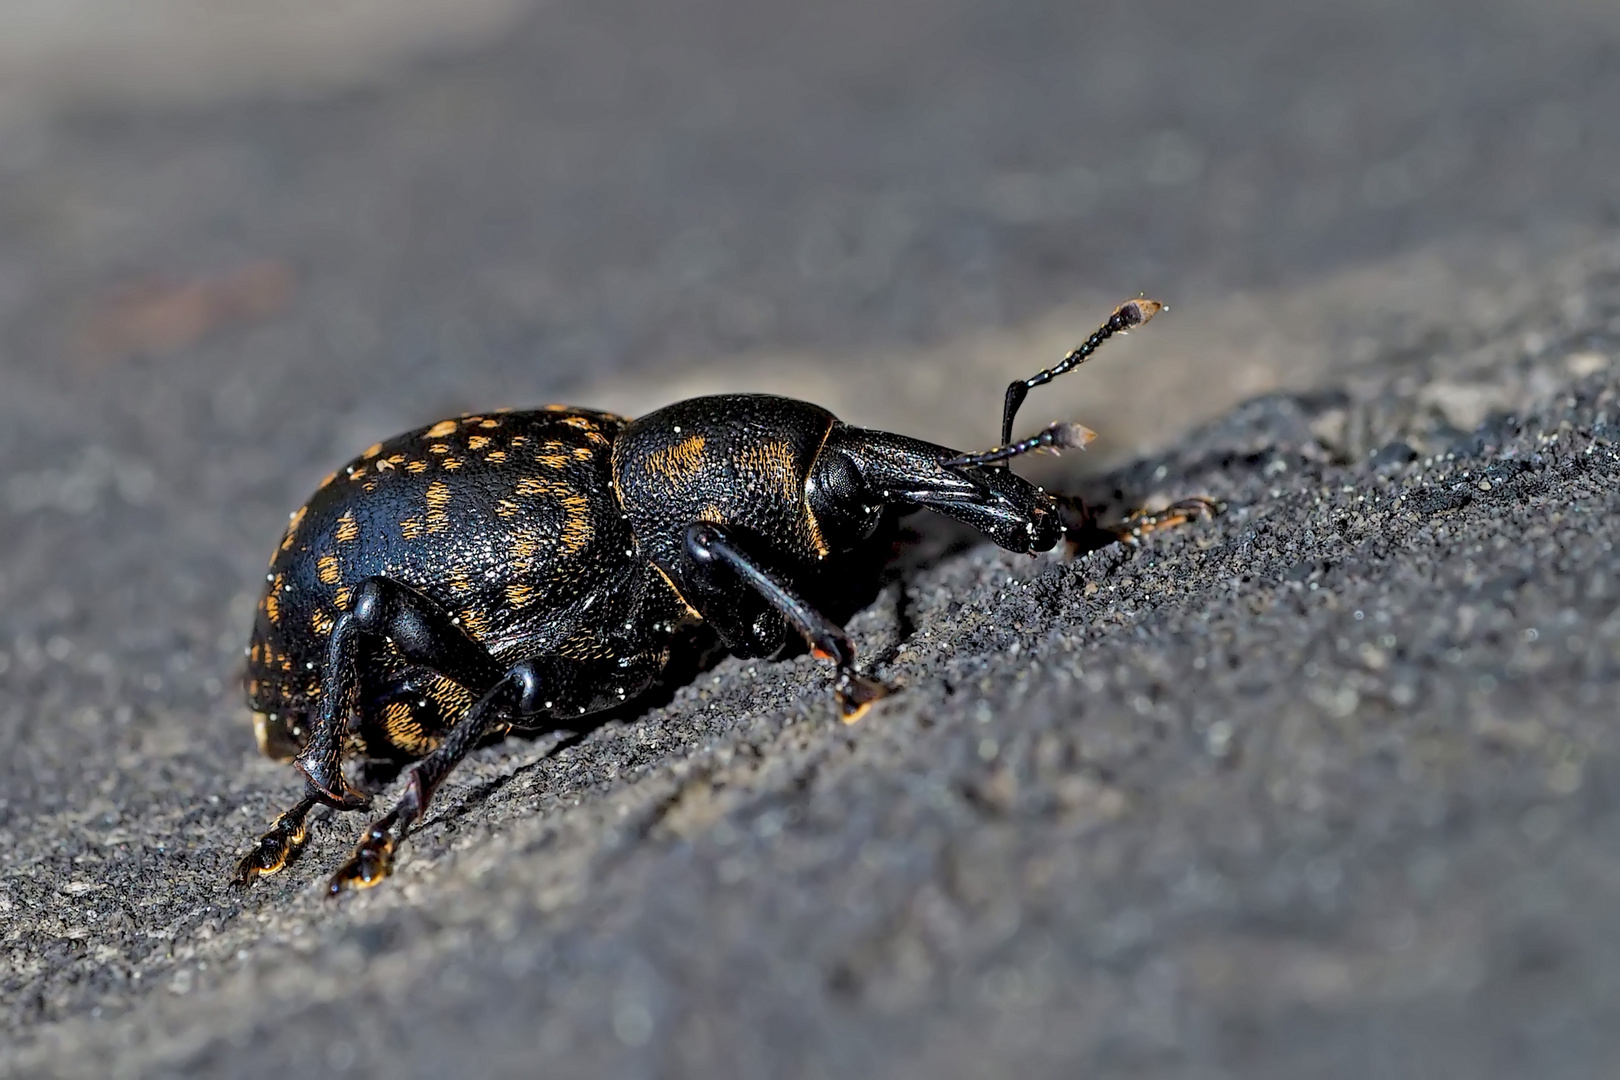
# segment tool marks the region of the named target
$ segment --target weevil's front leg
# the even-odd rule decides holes
[[[320,702],[313,721],[310,740],[294,764],[305,774],[305,792],[299,803],[280,816],[238,864],[231,883],[243,888],[260,875],[274,873],[296,857],[307,838],[305,815],[319,802],[347,811],[369,805],[369,798],[348,784],[341,769],[342,733],[353,712],[360,660],[390,642],[411,662],[437,672],[479,693],[500,681],[504,668],[434,601],[406,585],[387,578],[373,576],[362,584],[349,611],[338,619],[331,632],[322,674]]]
[[[740,625],[737,611],[747,611],[751,605],[738,603],[740,590],[743,596],[756,595],[805,639],[815,657],[833,661],[837,668],[835,693],[844,723],[856,723],[871,704],[889,691],[880,683],[855,671],[855,651],[845,630],[811,606],[757,558],[743,548],[734,535],[721,525],[701,521],[688,527],[685,537],[686,580],[697,585],[691,602],[728,642],[753,635],[753,627]]]
[[[435,750],[411,769],[406,790],[394,808],[368,826],[352,854],[330,879],[327,893],[334,896],[346,890],[368,888],[390,874],[396,845],[425,812],[441,782],[483,738],[502,723],[514,718],[537,714],[571,689],[563,665],[543,659],[528,659],[512,666],[468,711]],[[542,701],[542,689],[551,700]]]
[[[1220,510],[1220,504],[1214,499],[1202,495],[1181,500],[1159,511],[1138,510],[1127,517],[1123,523],[1112,531],[1122,543],[1137,544],[1151,533],[1175,527],[1195,520],[1213,518]]]

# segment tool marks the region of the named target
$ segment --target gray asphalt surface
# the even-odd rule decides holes
[[[888,2],[798,12],[756,4],[552,3],[509,40],[339,99],[64,114],[0,151],[0,1071],[13,1076],[352,1075],[758,1076],[1597,1077],[1620,1061],[1620,763],[1613,718],[1620,664],[1619,293],[1620,23],[1599,3],[1017,5]],[[332,465],[379,435],[461,409],[672,386],[787,356],[815,383],[902,356],[919,382],[967,336],[1022,333],[1081,296],[1118,299],[1141,288],[1175,302],[1161,340],[1202,342],[1155,359],[1156,322],[1119,349],[1155,422],[1109,425],[1127,406],[1094,397],[1079,416],[1137,459],[1048,475],[1110,507],[1200,491],[1227,501],[1225,515],[1130,548],[1028,560],[929,527],[851,631],[880,676],[906,689],[845,729],[814,660],[722,662],[655,706],[559,749],[548,739],[486,748],[452,778],[386,886],[333,905],[318,890],[362,822],[322,817],[303,861],[240,897],[222,889],[234,858],[296,791],[290,770],[258,758],[235,681],[262,566],[285,515]],[[1196,423],[1237,381],[1247,342],[1284,323],[1314,333],[1292,387]],[[247,301],[150,282],[216,281],[250,264]],[[924,394],[893,413],[919,435],[935,416]],[[986,375],[984,436],[994,432],[1001,367]],[[952,367],[938,406],[969,391]]]

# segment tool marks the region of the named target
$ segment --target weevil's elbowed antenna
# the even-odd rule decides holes
[[[1007,460],[1032,452],[1045,451],[1055,454],[1065,449],[1082,449],[1097,437],[1097,433],[1079,423],[1053,423],[1035,435],[1015,443],[1009,443],[978,453],[958,455],[940,462],[944,467],[953,468],[984,465]]]
[[[1031,388],[1045,384],[1077,367],[1087,359],[1110,337],[1145,323],[1166,306],[1160,302],[1143,297],[1128,301],[1116,308],[1107,321],[1055,366],[1044,370],[1029,378],[1013,382],[1006,391],[1000,449],[1007,449],[1016,444],[1012,444],[1012,430],[1017,412]],[[1004,454],[1002,458],[1011,457],[1017,454]]]

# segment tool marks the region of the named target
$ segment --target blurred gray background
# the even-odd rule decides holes
[[[236,678],[263,562],[286,514],[332,466],[380,436],[462,410],[563,400],[633,412],[708,389],[766,389],[814,398],[849,418],[968,446],[994,441],[1005,382],[1052,363],[1123,298],[1146,291],[1173,310],[1030,402],[1024,423],[1077,416],[1103,435],[1083,461],[1032,470],[1119,503],[1208,489],[1275,517],[1280,574],[1351,565],[1310,511],[1375,481],[1368,455],[1399,440],[1427,459],[1507,412],[1586,433],[1608,421],[1565,390],[1613,382],[1620,159],[1620,7],[1598,0],[987,2],[758,2],[0,0],[0,1016],[0,1070],[18,1075],[282,1075],[287,1068],[504,1075],[1076,1075],[1604,1075],[1619,995],[1612,967],[1567,965],[1588,933],[1612,937],[1614,813],[1579,770],[1613,760],[1604,724],[1615,665],[1608,609],[1574,608],[1566,633],[1598,650],[1557,677],[1510,664],[1526,626],[1471,615],[1437,637],[1438,690],[1394,710],[1454,772],[1393,772],[1388,783],[1460,798],[1395,815],[1380,848],[1355,823],[1401,800],[1375,782],[1328,808],[1276,794],[1322,758],[1376,762],[1391,750],[1368,735],[1322,750],[1284,723],[1295,707],[1353,726],[1371,706],[1283,653],[1318,630],[1275,625],[1228,586],[1251,575],[1195,553],[1259,550],[1242,514],[1164,544],[1192,560],[1145,600],[1189,619],[1232,608],[1234,654],[1260,665],[1246,687],[1209,685],[1157,629],[1102,633],[1114,615],[1076,602],[1021,616],[1001,586],[1024,567],[985,550],[921,559],[918,611],[1018,628],[1018,648],[938,623],[972,678],[942,697],[914,690],[852,732],[833,730],[814,665],[723,665],[665,705],[553,757],[546,740],[481,751],[384,890],[332,906],[313,891],[360,823],[321,821],[305,861],[241,899],[218,888],[234,856],[294,791],[289,772],[257,758]],[[994,770],[998,744],[1045,724],[1107,743],[1160,698],[1180,742],[1137,772],[1080,768],[1031,781],[1087,822],[946,813],[935,767]],[[1362,570],[1364,582],[1409,582],[1400,634],[1531,549],[1506,512],[1483,512],[1424,563]],[[1613,570],[1607,512],[1534,514],[1553,534],[1525,582],[1577,547],[1587,555],[1559,572],[1601,597]],[[1012,853],[1083,852],[1084,912],[1030,917],[1042,870],[1006,876]],[[1244,724],[1285,726],[1264,766],[1188,786],[1183,775]],[[1581,874],[1479,892],[1568,824],[1585,860]],[[1164,841],[1164,823],[1212,820],[1192,790],[1266,810],[1240,839]],[[1138,673],[1091,685],[1043,652],[1060,630],[1083,639]],[[1044,566],[1104,590],[1152,578],[1123,554]],[[1485,730],[1484,678],[1543,727]],[[856,637],[905,677],[907,645],[875,614]],[[1439,879],[1426,846],[1475,852],[1474,875]],[[1215,939],[1179,916],[1206,901],[1243,934]],[[1543,915],[1525,949],[1490,929],[1521,908]],[[1591,799],[1586,816],[1534,817],[1548,797]],[[1199,894],[1199,867],[1226,857],[1227,892]],[[841,810],[822,821],[793,801],[809,790]]]

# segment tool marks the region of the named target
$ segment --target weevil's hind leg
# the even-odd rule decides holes
[[[1197,496],[1181,500],[1160,511],[1139,510],[1128,516],[1124,522],[1113,531],[1121,542],[1133,545],[1139,543],[1148,535],[1197,520],[1212,518],[1220,512],[1220,504],[1210,497]]]
[[[394,849],[425,812],[441,782],[486,735],[511,719],[540,712],[541,690],[554,697],[569,691],[562,667],[543,658],[523,661],[510,668],[467,712],[435,750],[412,767],[404,794],[387,814],[368,825],[353,853],[329,879],[328,895],[335,896],[344,891],[372,887],[391,873]]]
[[[889,693],[887,687],[855,670],[855,651],[845,630],[804,601],[782,579],[751,554],[721,525],[703,522],[688,526],[685,537],[685,555],[689,572],[687,577],[702,587],[697,596],[690,598],[706,620],[713,622],[724,637],[728,635],[728,598],[740,584],[757,595],[803,637],[816,657],[833,661],[837,669],[835,693],[844,723],[856,723],[873,702]],[[741,628],[733,628],[732,633],[747,632]]]
[[[373,576],[362,584],[349,611],[339,618],[331,631],[322,676],[320,704],[312,720],[310,740],[294,763],[305,775],[305,792],[299,803],[280,816],[237,866],[230,884],[243,888],[259,876],[274,873],[295,858],[307,840],[306,814],[318,802],[346,811],[368,807],[370,798],[350,785],[343,775],[341,757],[343,730],[354,710],[360,662],[389,641],[407,660],[445,676],[479,693],[502,679],[503,667],[434,601],[406,585],[387,578]]]
[[[390,641],[408,662],[425,667],[479,693],[500,679],[504,670],[480,644],[433,600],[410,587],[388,578],[372,577],[362,584],[349,611],[338,619],[331,632],[322,679],[322,692],[309,743],[295,761],[322,800],[341,809],[354,809],[370,801],[347,785],[341,770],[342,731],[354,709],[361,649],[377,650]]]

